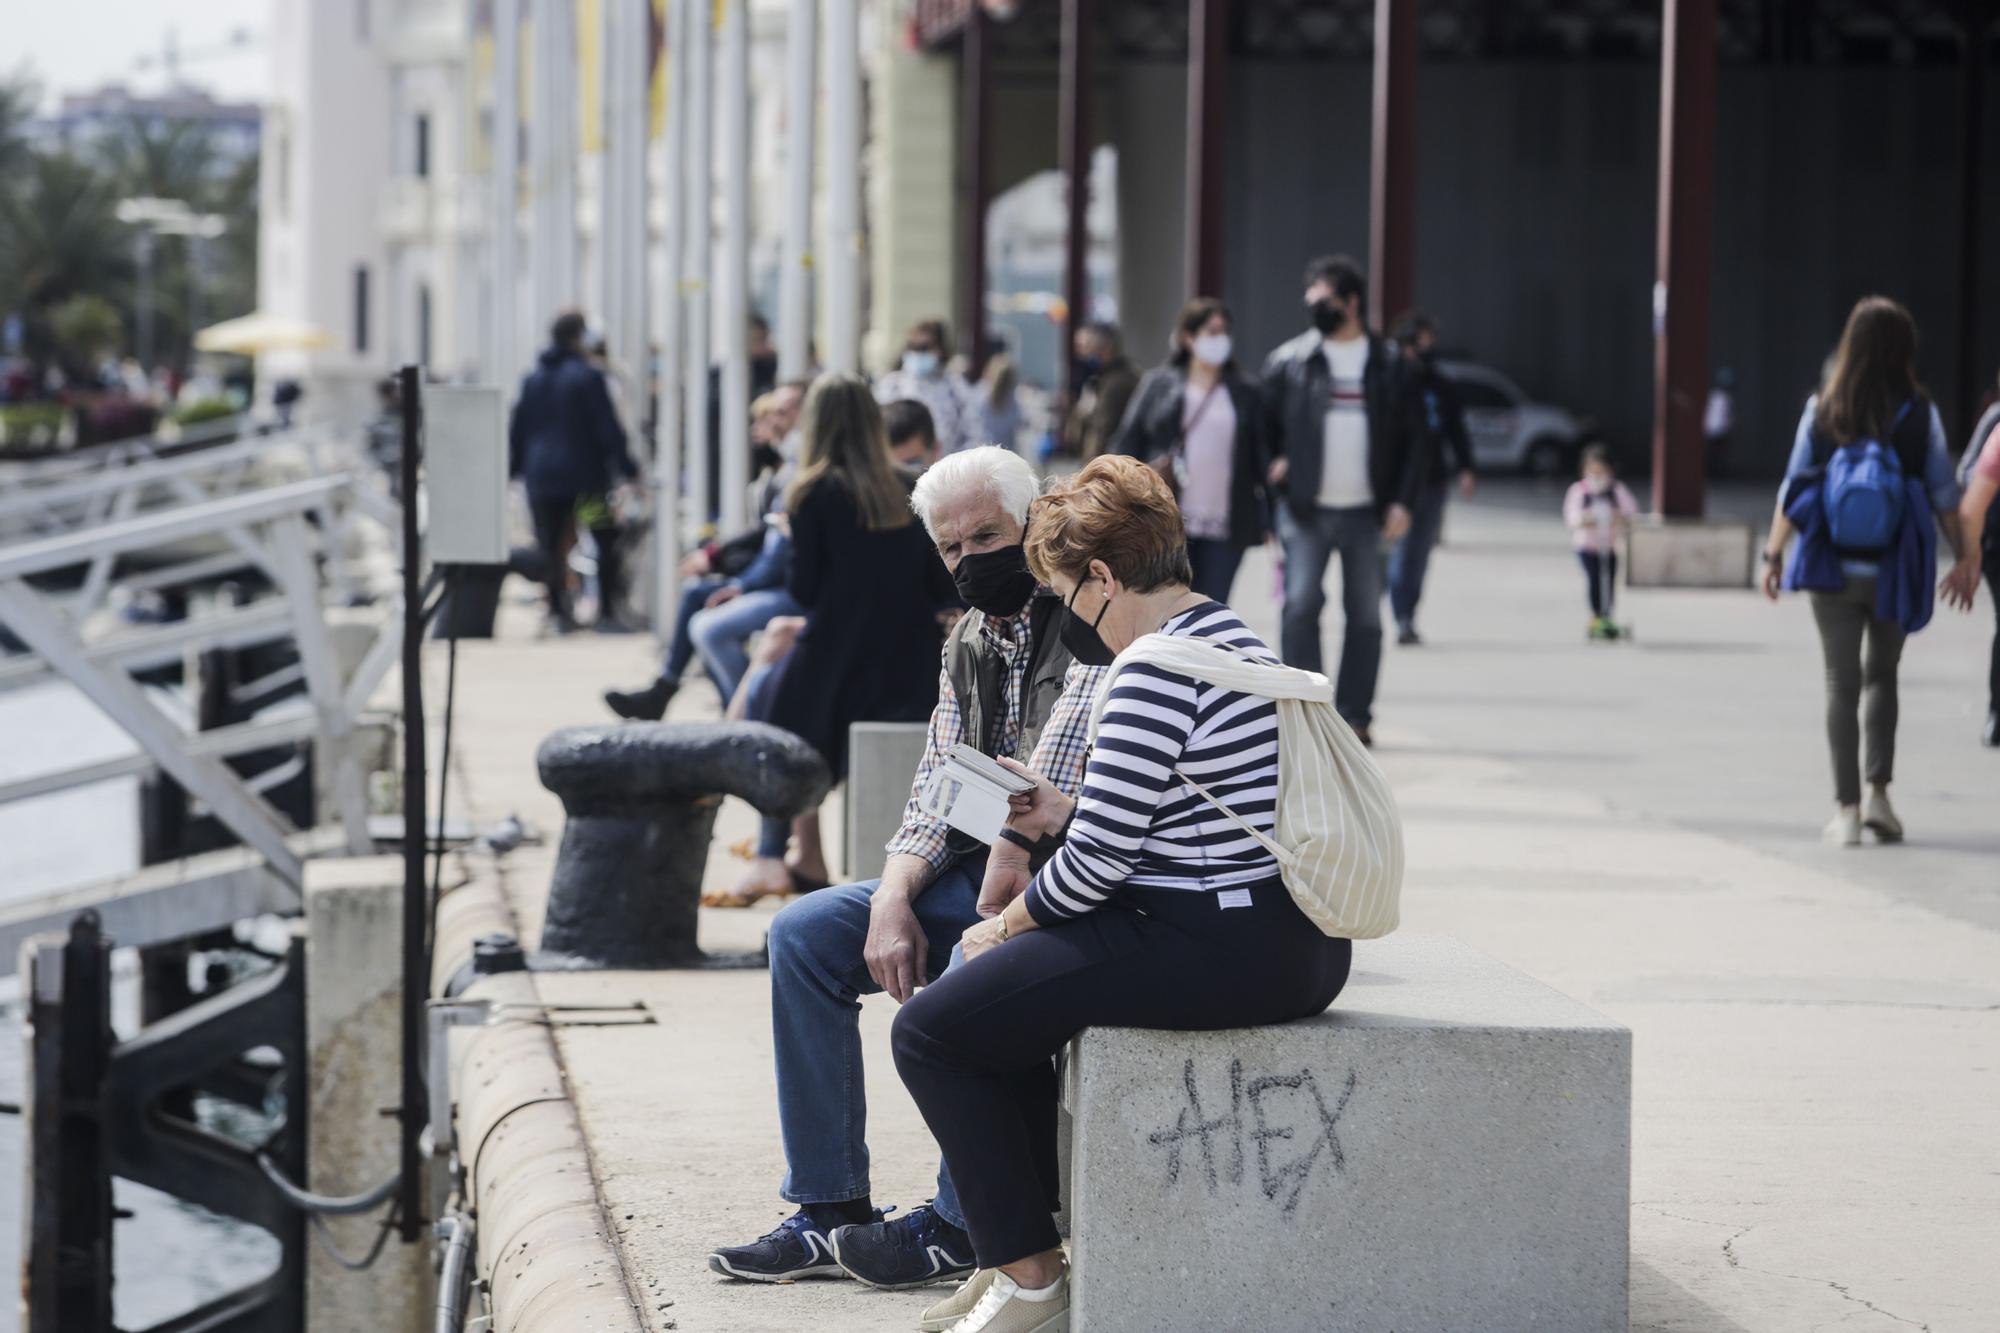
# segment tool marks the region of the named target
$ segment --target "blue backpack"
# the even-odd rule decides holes
[[[1904,472],[1898,452],[1886,441],[1865,436],[1834,450],[1826,465],[1823,498],[1830,536],[1836,549],[1845,552],[1881,553],[1893,545],[1903,518],[1905,499]],[[1893,435],[1911,408],[1906,402],[1886,433]]]

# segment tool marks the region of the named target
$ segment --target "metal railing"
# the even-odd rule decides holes
[[[0,621],[29,651],[0,660],[0,690],[58,677],[83,694],[137,743],[137,754],[65,765],[0,785],[0,805],[129,774],[163,771],[241,843],[267,882],[250,898],[283,909],[299,905],[305,855],[334,846],[356,855],[371,850],[367,774],[356,741],[369,701],[399,656],[403,619],[394,580],[398,510],[369,475],[344,470],[238,493],[244,464],[274,441],[307,444],[296,437],[273,437],[182,457],[142,461],[0,497],[0,515],[32,512],[50,533],[0,547]],[[307,707],[204,730],[190,730],[153,699],[132,674],[191,659],[192,654],[288,641],[296,646],[297,665],[273,674],[302,677]],[[136,627],[101,609],[120,565],[191,546],[207,553],[157,564],[125,585],[213,578],[249,568],[269,582],[271,595],[184,620]],[[296,826],[264,793],[270,782],[238,774],[227,759],[311,740],[328,779],[335,831]],[[12,942],[68,919],[81,905],[77,892],[68,889],[38,899],[0,902],[0,969],[12,962]],[[199,895],[206,886],[245,902],[246,857],[240,852],[173,882],[129,886],[133,893]],[[368,636],[364,650],[338,657],[328,610],[371,600],[358,616]],[[337,458],[324,438],[307,456],[330,464]],[[142,509],[161,493],[186,499],[167,508]],[[128,925],[119,931],[121,944],[147,944]],[[62,590],[83,569],[81,590]],[[100,893],[116,899],[121,886],[108,883]],[[159,910],[145,919],[173,929]]]

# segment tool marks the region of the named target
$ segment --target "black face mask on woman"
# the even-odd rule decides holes
[[[989,615],[1007,617],[1017,614],[1033,594],[1037,582],[1026,566],[1023,545],[1017,544],[989,551],[962,556],[953,576],[959,595],[970,605]]]
[[[1116,655],[1098,634],[1098,627],[1108,610],[1108,598],[1103,603],[1095,620],[1085,623],[1074,610],[1073,603],[1084,585],[1080,582],[1065,604],[1065,615],[1059,631],[1060,641],[1079,665],[1096,667],[1109,666],[1115,659]]]

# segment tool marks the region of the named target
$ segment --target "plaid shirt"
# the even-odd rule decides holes
[[[923,858],[936,873],[946,865],[949,824],[925,812],[918,801],[930,777],[952,747],[965,741],[963,716],[951,684],[949,669],[942,669],[937,702],[901,826],[886,847],[886,856],[911,855]],[[1078,794],[1087,755],[1089,710],[1108,668],[1071,665],[1066,675],[1063,692],[1051,710],[1028,766],[1070,797]],[[1012,756],[1020,738],[1023,691],[1032,648],[1026,615],[1002,621],[987,616],[979,630],[986,644],[1008,664],[998,714],[992,724],[998,728],[993,753]]]

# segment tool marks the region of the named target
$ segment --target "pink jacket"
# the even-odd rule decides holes
[[[1563,501],[1563,512],[1575,550],[1604,554],[1616,550],[1616,524],[1600,522],[1607,498],[1594,494],[1586,481],[1578,480],[1568,490]],[[1616,515],[1629,519],[1637,513],[1636,499],[1623,483],[1614,481],[1608,500]]]

